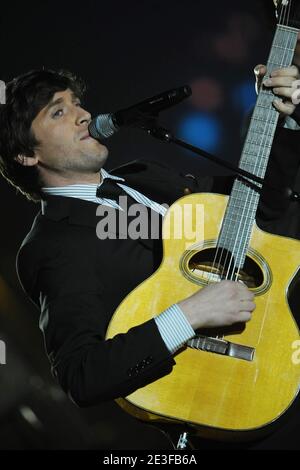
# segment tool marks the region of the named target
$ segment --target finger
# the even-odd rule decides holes
[[[254,297],[254,293],[251,291],[249,289],[242,281],[240,283],[240,281],[236,284],[240,286],[240,291],[242,295],[243,293],[243,299],[245,300],[250,299],[251,301]]]
[[[256,306],[256,305],[253,301],[247,300],[243,300],[245,301],[241,301],[241,307],[240,305],[241,311],[246,311],[251,312],[255,310]]]
[[[280,99],[275,99],[273,102],[273,104],[276,110],[286,115],[292,115],[295,110],[295,105],[291,104],[293,103],[287,102],[285,103],[279,100]]]
[[[275,95],[278,95],[287,98],[291,99],[294,93],[295,93],[295,89],[291,87],[276,87],[272,90]]]
[[[267,87],[291,87],[294,85],[296,85],[296,81],[293,77],[287,76],[281,77],[283,76],[279,76],[274,78],[269,78],[263,81],[263,85]],[[294,90],[296,87],[297,86],[294,86]]]
[[[284,76],[291,76],[297,78],[299,78],[299,70],[297,66],[293,65],[292,66],[278,69],[272,71],[270,75],[271,77]]]
[[[243,322],[241,323],[247,322],[251,320],[251,313],[248,311],[240,311],[238,317],[237,322]]]

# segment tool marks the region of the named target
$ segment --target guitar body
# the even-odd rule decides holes
[[[300,241],[265,233],[254,224],[245,267],[245,279],[252,278],[256,307],[250,322],[225,333],[224,340],[237,345],[251,348],[252,354],[244,358],[187,347],[176,355],[176,364],[170,374],[136,391],[125,399],[118,400],[119,404],[139,419],[178,422],[193,426],[196,432],[209,436],[211,431],[221,434],[240,433],[245,436],[251,431],[261,430],[278,419],[289,407],[297,395],[300,384],[300,365],[295,353],[300,349],[299,330],[288,304],[288,291],[297,276],[300,263]],[[214,252],[228,200],[227,196],[198,193],[182,198],[172,205],[165,217],[163,228],[163,242],[164,254],[162,263],[156,272],[127,296],[116,311],[109,326],[106,337],[110,338],[152,318],[173,304],[191,295],[211,282],[216,282],[215,278],[207,275],[209,262]],[[185,211],[184,223],[197,237],[189,241],[184,237],[177,237],[178,225],[177,213],[184,209],[184,205],[190,205],[191,211]],[[204,225],[199,231],[199,207],[204,208],[202,221]]]

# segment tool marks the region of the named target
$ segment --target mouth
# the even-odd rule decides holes
[[[92,138],[89,134],[87,134],[81,138],[79,139],[82,140],[92,139]]]

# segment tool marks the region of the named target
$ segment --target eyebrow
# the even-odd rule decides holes
[[[57,99],[49,102],[45,109],[45,113],[48,113],[49,110],[55,106],[59,104],[64,103],[64,98],[61,97]],[[78,100],[81,101],[80,98],[73,93],[71,94],[72,98],[72,101]]]

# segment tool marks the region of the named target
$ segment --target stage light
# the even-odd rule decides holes
[[[182,118],[182,119],[178,127],[178,137],[191,144],[201,148],[209,152],[213,152],[217,151],[221,140],[221,125],[219,121],[215,116],[205,113],[193,113]]]

